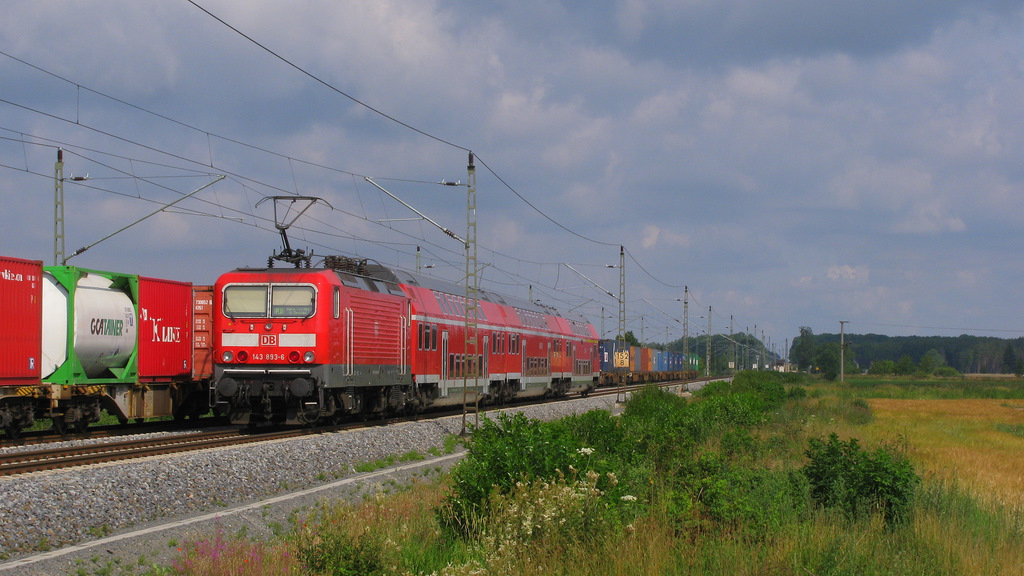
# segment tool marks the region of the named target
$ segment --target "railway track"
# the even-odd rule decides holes
[[[213,448],[263,442],[386,424],[415,419],[415,417],[400,417],[374,422],[358,422],[314,428],[288,429],[253,432],[236,429],[210,431],[137,439],[16,452],[0,455],[0,477],[21,474],[97,464]]]
[[[397,417],[373,422],[358,422],[314,428],[275,430],[259,432],[243,431],[239,429],[220,430],[81,445],[16,452],[0,455],[0,476],[6,476],[75,467],[220,447],[291,438],[307,435],[339,431],[363,427],[383,425],[418,419],[421,415]],[[640,384],[594,390],[590,395],[596,396],[616,394],[633,391],[651,384]],[[441,417],[461,414],[461,410],[432,413],[430,417]],[[680,381],[656,384],[662,387],[681,386],[685,388],[688,383]]]
[[[4,476],[109,462],[251,442],[269,440],[268,435],[246,435],[236,430],[214,431],[172,436],[130,440],[19,452],[0,456],[0,476]]]
[[[149,433],[178,431],[186,429],[209,428],[224,422],[216,417],[204,417],[197,420],[190,420],[186,423],[177,421],[156,421],[109,425],[97,425],[89,426],[84,433],[57,433],[51,428],[24,432],[17,438],[12,440],[7,438],[0,439],[0,450],[7,448],[43,445],[72,440],[112,438]]]

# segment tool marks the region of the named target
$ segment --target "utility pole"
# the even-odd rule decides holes
[[[707,337],[708,337],[706,349],[706,376],[710,377],[711,356],[712,312],[712,308],[713,307],[709,306],[708,319],[708,332]]]
[[[618,325],[619,335],[616,339],[622,342],[621,346],[625,347],[626,318],[625,309],[625,292],[626,288],[625,279],[625,265],[624,246],[620,245],[620,257],[619,268],[620,272],[619,279],[619,296]],[[617,391],[616,400],[617,403],[623,403],[626,399],[625,383],[620,381]]]
[[[64,220],[63,153],[62,149],[58,148],[57,153],[57,160],[55,164],[55,168],[54,187],[55,191],[54,212],[54,265],[59,266],[64,263],[65,255]]]
[[[743,360],[744,364],[743,369],[748,371],[750,365],[749,361],[750,357],[750,331],[749,326],[746,325],[744,335],[745,335],[744,358]]]
[[[733,337],[733,315],[730,315],[729,337],[731,345],[731,349],[732,353],[731,356],[733,373],[736,371],[737,358],[736,360],[736,345],[735,341]]]
[[[620,281],[619,292],[619,302],[618,321],[619,337],[623,340],[626,330],[625,295],[626,286],[625,277],[625,265],[624,246],[620,245],[620,258],[619,267],[620,273],[619,277]]]
[[[760,370],[760,342],[757,338],[757,327],[755,322],[754,326],[753,333],[754,338],[757,343],[757,350],[755,354],[755,360],[754,369]]]
[[[848,323],[850,321],[839,321],[841,327],[840,370],[840,382],[843,383],[845,382],[845,376],[844,372],[845,364],[845,344],[844,329],[845,323]]]
[[[462,435],[467,432],[466,423],[468,411],[472,411],[475,419],[475,425],[479,427],[479,386],[480,374],[483,368],[479,345],[478,314],[479,276],[477,272],[477,243],[476,178],[473,152],[469,152],[467,171],[467,238],[465,242],[466,255],[465,318],[465,350],[469,361],[463,365],[463,396]],[[470,370],[474,386],[473,407],[468,406],[467,392],[469,385]]]
[[[689,353],[688,320],[688,287],[684,285],[684,308],[683,331],[683,335],[684,357],[687,363],[690,363]]]

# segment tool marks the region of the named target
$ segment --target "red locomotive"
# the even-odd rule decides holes
[[[240,269],[220,276],[215,287],[214,333],[216,338],[215,393],[218,408],[236,423],[256,424],[262,422],[304,424],[357,414],[374,415],[463,403],[464,391],[470,400],[499,403],[515,398],[564,395],[592,390],[599,376],[598,337],[595,328],[583,318],[566,318],[538,304],[481,291],[477,317],[478,335],[475,359],[466,344],[464,287],[434,278],[343,257],[328,257],[322,268]]]

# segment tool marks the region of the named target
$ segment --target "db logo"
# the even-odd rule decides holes
[[[278,335],[274,334],[261,334],[259,344],[261,346],[278,346]]]

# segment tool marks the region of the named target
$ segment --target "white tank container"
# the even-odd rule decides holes
[[[111,288],[111,279],[95,274],[84,274],[76,284],[73,308],[74,319],[73,332],[73,351],[88,377],[95,378],[103,376],[108,369],[125,367],[134,352],[137,340],[137,325],[135,308],[129,296],[119,289]],[[44,322],[43,345],[44,371],[51,373],[66,360],[68,292],[54,279],[47,274],[44,286]],[[63,335],[57,326],[57,318],[63,308],[64,328]],[[52,314],[54,327],[48,328],[47,314]]]
[[[43,323],[42,328],[42,357],[41,374],[44,379],[49,376],[68,360],[68,292],[50,273],[45,273],[43,277],[42,304]]]

